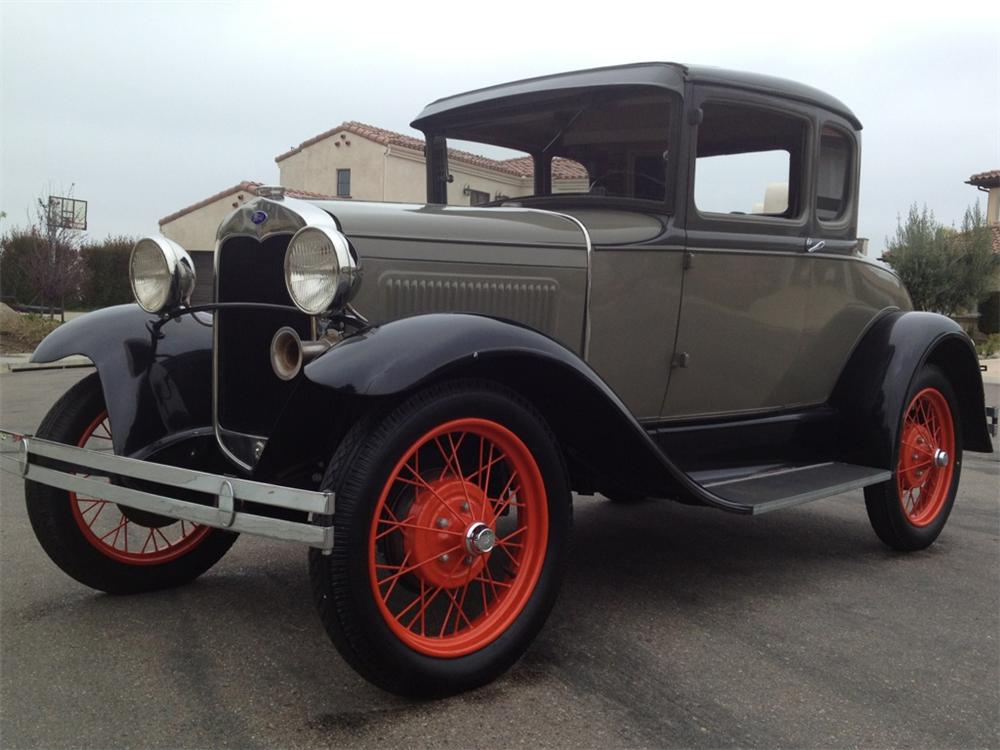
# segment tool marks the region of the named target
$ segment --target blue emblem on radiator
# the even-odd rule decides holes
[[[256,225],[260,225],[267,221],[268,215],[265,211],[258,210],[254,211],[251,217],[251,221]]]

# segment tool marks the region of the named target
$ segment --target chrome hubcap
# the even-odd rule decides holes
[[[937,449],[934,454],[934,464],[938,467],[946,467],[949,462],[949,456],[947,452],[941,449]]]
[[[471,525],[466,532],[466,546],[469,552],[473,554],[485,554],[490,552],[494,548],[496,541],[495,533],[490,527],[480,521]]]

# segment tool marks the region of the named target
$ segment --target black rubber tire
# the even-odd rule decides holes
[[[867,487],[864,491],[866,508],[871,525],[879,539],[892,549],[903,551],[914,551],[927,548],[938,538],[946,523],[955,501],[960,478],[962,458],[962,430],[957,398],[949,380],[939,368],[929,365],[923,367],[914,380],[905,400],[904,410],[918,393],[925,388],[935,388],[945,397],[952,416],[955,434],[954,469],[951,482],[945,502],[937,516],[929,525],[921,527],[913,525],[907,517],[899,498],[895,476],[888,482]]]
[[[112,594],[132,594],[174,587],[190,582],[209,569],[222,558],[238,537],[235,533],[212,529],[201,542],[181,557],[161,564],[135,565],[113,559],[99,551],[86,539],[72,513],[70,495],[64,490],[26,480],[25,493],[28,516],[36,537],[51,560],[68,575],[86,586]],[[98,373],[94,373],[75,384],[57,401],[44,418],[37,432],[38,437],[75,446],[95,418],[106,408]]]
[[[527,401],[504,387],[485,381],[452,381],[430,387],[406,400],[384,417],[372,415],[360,422],[345,436],[329,465],[324,486],[336,492],[335,545],[330,556],[310,549],[309,558],[312,587],[319,615],[333,643],[348,663],[366,679],[389,692],[408,697],[438,697],[474,688],[492,681],[517,661],[540,630],[553,607],[567,560],[572,518],[572,503],[567,470],[555,439],[540,415]],[[413,650],[392,633],[379,612],[370,587],[367,566],[368,533],[382,487],[399,458],[423,434],[448,420],[476,416],[493,420],[513,431],[527,446],[541,471],[548,499],[549,529],[546,555],[540,577],[522,612],[499,638],[476,652],[455,658],[434,658]]]

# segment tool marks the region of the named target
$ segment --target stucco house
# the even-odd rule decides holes
[[[992,234],[992,245],[994,252],[1000,252],[1000,168],[972,175],[965,183],[971,185],[988,194],[987,200],[986,221],[990,226]]]
[[[212,302],[213,260],[216,231],[221,222],[229,213],[256,195],[256,190],[263,183],[246,180],[181,209],[159,220],[160,233],[182,245],[191,255],[195,265],[197,282],[193,298],[194,303]],[[332,196],[292,189],[286,193],[294,197],[331,200]]]
[[[995,169],[972,175],[965,183],[976,187],[979,191],[987,193],[986,221],[990,230],[993,253],[1000,253],[1000,169]],[[982,303],[979,308],[979,316],[989,316],[988,320],[980,318],[977,324],[979,331],[987,333],[996,331],[1000,326],[1000,322],[997,318],[998,302],[1000,295],[1000,269],[994,272],[990,295],[991,301]]]
[[[281,185],[334,195],[347,199],[423,203],[426,195],[424,140],[355,121],[349,121],[313,137],[277,157]],[[448,204],[453,205],[474,205],[506,197],[528,195],[533,189],[533,164],[529,156],[499,160],[457,149],[449,149],[449,170],[454,180],[448,187]],[[553,162],[553,189],[557,192],[584,191],[588,189],[587,173],[581,165],[569,160],[556,158]]]

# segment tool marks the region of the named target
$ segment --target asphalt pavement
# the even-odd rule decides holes
[[[869,527],[860,491],[753,519],[656,500],[627,506],[582,496],[575,504],[574,552],[570,571],[551,619],[529,652],[505,677],[482,689],[440,702],[410,702],[384,694],[355,675],[330,644],[312,607],[303,548],[244,536],[219,564],[195,583],[177,590],[131,597],[100,595],[67,578],[47,559],[31,533],[19,478],[4,473],[0,487],[0,747],[48,747],[584,747],[1000,747],[1000,455],[966,454],[958,503],[939,541],[926,551],[902,555],[883,548]],[[0,375],[0,425],[31,431],[60,393],[90,370],[63,370]],[[989,384],[988,401],[1000,404],[1000,385]]]

